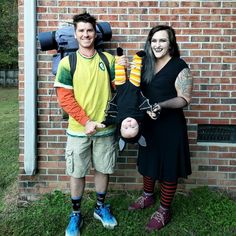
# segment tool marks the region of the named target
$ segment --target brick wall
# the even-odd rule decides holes
[[[189,65],[194,76],[194,90],[192,103],[185,111],[188,122],[191,158],[193,173],[189,179],[180,181],[179,189],[192,188],[201,185],[207,185],[236,192],[236,145],[231,143],[197,143],[197,129],[199,124],[217,124],[236,125],[236,43],[236,2],[230,1],[197,1],[193,0],[185,1],[111,1],[43,0],[37,0],[37,32],[56,30],[62,21],[70,21],[73,14],[82,12],[86,10],[97,17],[98,21],[107,21],[111,23],[113,34],[112,42],[107,44],[107,50],[113,54],[117,46],[123,47],[126,54],[131,55],[142,47],[150,28],[158,24],[166,24],[171,25],[176,29],[177,37],[180,47],[182,56]],[[24,68],[23,59],[23,16],[24,0],[19,0],[19,86],[20,116],[20,152],[19,161],[20,165],[19,180],[19,187],[21,195],[31,198],[43,193],[58,189],[69,191],[69,180],[65,173],[64,150],[66,138],[65,134],[66,122],[62,122],[55,95],[52,90],[54,78],[51,73],[51,60],[53,51],[43,52],[38,49],[37,56],[38,92],[37,96],[38,114],[38,173],[34,176],[25,176],[23,166],[24,162],[23,137]],[[142,180],[136,169],[136,161],[137,151],[136,147],[130,145],[118,158],[116,171],[111,177],[110,187],[114,189],[140,189],[142,185]],[[93,188],[92,172],[87,178],[87,188]]]

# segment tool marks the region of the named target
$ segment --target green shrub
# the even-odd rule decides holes
[[[18,4],[17,0],[1,0],[0,9],[0,16],[1,14],[0,21],[0,43],[1,41],[0,48],[0,68],[8,69],[17,68],[18,66],[18,12]]]

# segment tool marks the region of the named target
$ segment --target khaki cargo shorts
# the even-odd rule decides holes
[[[114,136],[100,137],[73,137],[68,135],[67,140],[66,152],[65,156],[66,162],[66,174],[75,178],[81,178],[85,176],[93,165],[94,169],[104,174],[113,174],[116,160],[116,142]]]

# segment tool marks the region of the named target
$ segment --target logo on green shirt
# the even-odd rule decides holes
[[[104,71],[105,71],[105,67],[103,62],[100,62],[99,64],[99,68]]]

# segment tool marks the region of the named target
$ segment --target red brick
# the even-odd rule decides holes
[[[211,124],[225,125],[229,125],[230,123],[229,124],[230,121],[226,119],[211,119]]]
[[[132,8],[130,7],[134,8],[132,7],[138,8],[139,6],[138,7],[138,2],[136,1],[119,1],[119,7],[122,9]]]
[[[210,28],[210,22],[204,22],[198,21],[200,22],[193,22],[191,23],[191,27],[196,28]]]
[[[193,14],[207,15],[205,14],[209,15],[210,13],[210,9],[208,8],[209,9],[199,8],[192,8],[191,11],[192,15]]]
[[[219,2],[200,2],[202,3],[202,7],[210,8],[217,7],[221,7],[221,1],[217,1]]]
[[[174,8],[174,7],[178,8],[180,6],[181,2],[180,0],[180,2],[176,1],[171,2],[173,1],[161,1],[160,3],[160,7],[170,8]]]
[[[118,1],[98,1],[98,7],[117,7],[118,5]]]
[[[229,111],[230,110],[230,106],[222,105],[211,105],[210,108],[212,111]]]
[[[213,14],[220,15],[230,15],[231,13],[231,9],[217,8],[215,9],[211,9],[211,13]]]

